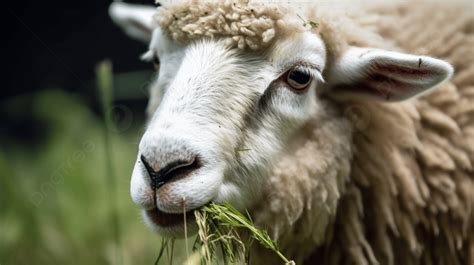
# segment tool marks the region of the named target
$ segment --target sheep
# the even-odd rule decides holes
[[[256,224],[268,230],[283,252],[300,264],[474,264],[473,214],[474,200],[474,64],[474,16],[469,2],[431,2],[427,1],[359,4],[323,2],[309,4],[282,2],[263,3],[236,0],[232,1],[189,1],[163,3],[151,18],[149,10],[123,3],[112,3],[110,16],[131,35],[149,41],[149,49],[142,58],[160,62],[160,69],[150,89],[151,95],[147,109],[149,123],[140,143],[131,182],[131,198],[143,211],[143,218],[151,228],[164,235],[179,236],[183,232],[182,212],[197,209],[211,201],[220,202],[228,201],[240,209],[248,209]],[[256,245],[251,264],[278,264],[278,259]]]

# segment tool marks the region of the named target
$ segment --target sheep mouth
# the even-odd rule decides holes
[[[150,210],[146,210],[145,213],[147,216],[155,225],[166,228],[179,226],[183,226],[186,218],[186,223],[195,223],[195,218],[194,211],[199,209],[195,209],[185,212],[187,213],[167,213],[160,210],[156,208]]]

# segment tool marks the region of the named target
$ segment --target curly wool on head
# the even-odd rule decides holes
[[[353,23],[355,21],[345,17],[347,11],[342,8],[337,12],[331,9],[332,6],[326,6],[316,7],[312,2],[271,1],[228,0],[223,1],[192,1],[157,1],[162,4],[153,17],[156,24],[175,41],[185,44],[202,38],[225,39],[229,47],[242,49],[261,50],[268,48],[276,41],[304,31],[310,31],[320,35],[326,44],[329,65],[342,54],[349,45],[356,45],[360,47],[379,46],[387,46],[386,42],[378,35]]]
[[[237,1],[209,1],[204,3],[196,1],[186,2],[181,3],[159,8],[155,18],[161,28],[165,30],[175,40],[184,43],[205,37],[212,38],[224,38],[229,46],[241,49],[249,48],[253,50],[261,49],[269,46],[274,41],[277,34],[283,35],[292,31],[299,31],[306,30],[302,23],[291,19],[285,14],[292,11],[281,6],[270,4],[253,3],[243,0]]]

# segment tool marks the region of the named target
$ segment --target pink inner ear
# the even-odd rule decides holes
[[[401,66],[390,64],[376,63],[375,62],[371,68],[371,72],[373,72],[389,76],[395,76],[407,78],[412,78],[418,76],[422,77],[431,75],[435,74],[432,70],[428,68],[422,67],[422,63],[421,58],[419,62],[418,68],[413,68],[405,66]]]
[[[420,62],[419,68],[413,68],[405,66],[401,66],[392,64],[377,63],[372,64],[369,72],[363,79],[356,83],[351,85],[343,85],[336,88],[341,91],[351,92],[353,94],[359,94],[386,100],[387,101],[397,101],[405,99],[423,90],[424,87],[411,82],[413,80],[429,78],[436,74],[432,69],[424,68]]]
[[[410,82],[419,79],[429,78],[437,74],[430,68],[423,67],[421,58],[418,65],[418,68],[414,68],[400,65],[386,64],[377,62],[373,64],[367,77],[356,84],[352,88],[353,92],[363,93],[369,95],[379,98],[385,99],[387,101],[396,101],[405,99],[423,90],[424,87],[415,83],[417,82]]]
[[[365,80],[355,85],[354,88],[359,91],[367,94],[371,94],[377,97],[382,98],[388,101],[392,100],[396,100],[400,94],[406,93],[410,94],[410,91],[413,90],[413,85],[389,77],[379,73],[373,73]]]

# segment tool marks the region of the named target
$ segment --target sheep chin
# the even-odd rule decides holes
[[[195,221],[194,210],[188,211],[186,214],[186,224],[187,228],[186,234],[184,225],[185,221],[184,214],[173,214],[165,213],[156,209],[152,210],[143,210],[142,215],[143,219],[147,226],[160,235],[164,237],[171,238],[184,238],[187,236],[192,236],[199,230]]]

